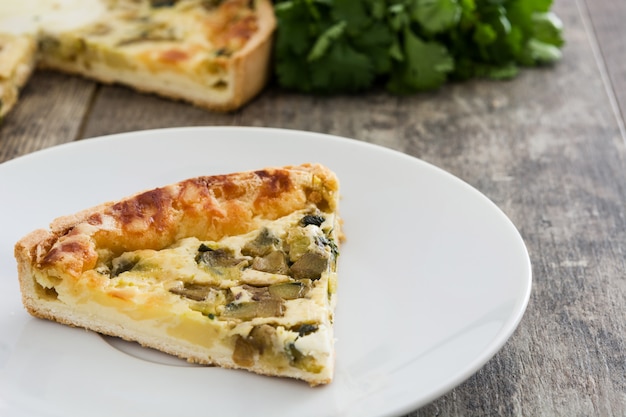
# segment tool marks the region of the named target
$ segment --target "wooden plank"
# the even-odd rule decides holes
[[[233,124],[236,119],[237,115],[215,113],[204,110],[183,102],[176,102],[150,94],[139,93],[127,87],[116,85],[110,86],[102,86],[94,104],[81,137],[85,138],[130,131],[170,127],[204,125]]]
[[[96,90],[96,84],[84,79],[47,71],[37,71],[22,91],[18,104],[5,118],[0,126],[0,162],[41,149],[75,140],[80,131],[83,120],[89,109],[90,102]]]
[[[513,416],[592,415],[621,416],[626,413],[625,341],[626,327],[626,287],[620,271],[625,267],[626,223],[624,212],[626,197],[626,151],[621,133],[591,49],[593,34],[586,31],[582,16],[566,2],[556,3],[556,9],[568,28],[564,61],[552,70],[528,71],[501,90],[487,88],[481,83],[476,83],[467,91],[455,86],[449,93],[448,106],[431,106],[442,122],[417,129],[420,136],[412,141],[410,151],[456,173],[481,190],[501,207],[519,228],[527,244],[533,265],[534,285],[528,309],[518,329],[503,349],[476,374],[449,394],[409,415],[415,417],[438,415],[453,416],[482,415]]]
[[[596,38],[597,46],[602,57],[611,86],[615,95],[619,114],[621,115],[622,123],[626,118],[626,26],[624,22],[626,15],[626,3],[622,0],[584,0],[584,4],[591,20]]]

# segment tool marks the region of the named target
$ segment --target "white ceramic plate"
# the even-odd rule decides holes
[[[0,165],[0,415],[17,416],[221,416],[293,416],[304,417],[347,416],[389,416],[405,414],[437,398],[472,375],[499,350],[517,326],[525,310],[531,287],[531,268],[526,248],[516,228],[491,201],[461,180],[425,162],[391,150],[358,141],[305,132],[256,128],[185,128],[130,133],[82,141],[37,152]],[[343,196],[341,207],[347,241],[340,251],[338,304],[336,313],[337,361],[335,381],[329,386],[314,388],[299,382],[259,376],[247,372],[192,366],[166,355],[89,332],[30,317],[21,306],[13,249],[14,242],[32,229],[46,226],[52,218],[112,199],[193,176],[308,162],[322,162],[339,174]]]

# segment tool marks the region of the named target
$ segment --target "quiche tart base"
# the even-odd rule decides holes
[[[35,230],[14,245],[24,307],[34,316],[123,338],[197,363],[244,369],[261,374],[301,379],[312,385],[326,384],[332,380],[334,369],[333,313],[335,302],[337,244],[341,238],[341,224],[337,213],[339,185],[334,174],[319,164],[293,166],[217,176],[195,178],[141,193],[119,201],[106,203],[73,215],[55,219],[48,230]],[[265,270],[254,266],[264,255],[254,247],[264,233],[274,236],[272,245],[282,248],[282,240],[290,245],[288,251],[274,250],[287,258],[317,250],[326,261],[314,275],[298,275],[293,260],[289,271]],[[232,251],[227,260],[237,259],[250,266],[223,267],[203,260],[204,252],[216,253],[225,248]],[[216,307],[203,301],[208,291],[228,298]],[[131,267],[118,267],[125,256],[138,258]],[[314,245],[301,250],[302,237]],[[292,286],[306,290],[294,295]],[[197,298],[196,287],[206,292]],[[311,222],[302,224],[303,218],[313,218]],[[155,259],[160,263],[148,268]]]

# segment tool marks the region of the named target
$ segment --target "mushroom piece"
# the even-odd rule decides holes
[[[269,293],[271,296],[280,298],[286,300],[290,300],[304,297],[308,291],[310,287],[299,281],[294,282],[290,282],[272,285],[268,287]]]
[[[204,244],[201,244],[198,249],[198,253],[195,258],[197,263],[202,264],[212,267],[236,267],[245,265],[248,260],[241,258],[236,258],[233,251],[227,248],[223,248],[213,249]]]
[[[250,295],[251,300],[256,301],[261,301],[266,300],[271,298],[271,295],[269,291],[268,287],[257,287],[245,284],[240,287]]]
[[[300,225],[304,227],[308,226],[309,225],[314,225],[319,227],[324,223],[325,219],[323,216],[319,215],[305,215],[300,221]]]
[[[262,354],[267,349],[271,349],[273,346],[276,333],[276,329],[268,324],[263,324],[259,326],[255,326],[249,334],[248,339],[253,346]]]
[[[243,255],[257,257],[262,257],[276,250],[280,243],[280,239],[273,235],[269,229],[263,228],[256,237],[256,238],[246,243],[243,247],[241,251]]]
[[[305,279],[316,280],[320,278],[322,273],[327,270],[329,262],[327,254],[318,252],[308,252],[303,255],[294,263],[290,266],[290,273],[293,278],[298,279]]]
[[[245,337],[238,335],[235,341],[235,347],[233,353],[233,360],[238,364],[242,366],[251,366],[254,364],[257,354],[262,356],[265,351],[271,351],[273,347],[276,333],[276,329],[268,324],[263,324],[259,326],[254,326],[247,337]]]
[[[211,286],[206,284],[190,283],[185,283],[182,287],[180,286],[170,288],[169,291],[174,294],[179,295],[192,300],[197,301],[201,301],[206,300],[211,290]]]
[[[256,317],[278,317],[284,315],[284,306],[282,300],[273,298],[269,298],[258,301],[235,303],[235,302],[227,304],[221,316],[225,318],[228,318],[244,320],[250,320]]]
[[[280,251],[273,251],[262,257],[256,257],[252,263],[251,268],[259,271],[277,274],[287,274],[289,271],[289,267],[287,262],[287,258],[284,252]]]
[[[233,361],[240,366],[249,367],[255,364],[255,357],[257,350],[253,344],[245,338],[239,335],[238,335],[235,341],[235,345],[232,356]]]
[[[111,274],[111,278],[114,278],[123,273],[132,270],[136,266],[139,261],[139,257],[135,256],[129,256],[126,254],[124,254],[112,260]]]

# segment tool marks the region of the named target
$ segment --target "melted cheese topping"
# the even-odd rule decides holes
[[[36,34],[42,30],[56,33],[75,29],[93,23],[103,16],[105,9],[102,0],[5,0],[0,3],[0,32],[16,34]]]
[[[89,54],[88,47],[108,49],[122,55],[131,56],[146,63],[151,61],[168,64],[202,60],[208,52],[212,59],[230,56],[242,48],[258,29],[257,20],[254,9],[244,1],[237,0],[220,2],[210,5],[200,0],[181,0],[164,6],[153,6],[149,0],[21,0],[0,3],[0,32],[19,34],[43,34],[43,54],[52,53],[58,58],[72,61],[87,52],[81,59],[95,59],[95,54]],[[208,73],[216,69],[205,68]],[[108,64],[115,66],[112,59]]]

